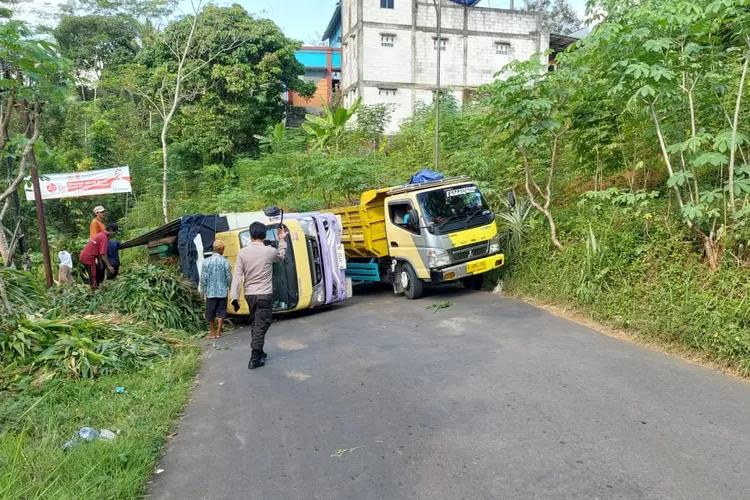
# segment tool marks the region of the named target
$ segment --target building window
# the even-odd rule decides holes
[[[396,0],[381,0],[380,3],[381,8],[388,9],[394,9],[394,1]]]
[[[386,47],[394,47],[395,43],[395,35],[387,34],[382,34],[381,37],[381,46]]]
[[[378,89],[380,97],[381,96],[395,96],[397,91],[397,89],[389,88],[380,88]]]
[[[511,44],[506,42],[496,42],[495,45],[496,50],[496,54],[498,54],[505,55],[510,54]]]
[[[440,49],[441,51],[445,51],[447,47],[447,40],[446,38],[442,38],[439,40],[440,44]],[[438,43],[438,39],[434,37],[433,42],[433,49],[437,51]]]

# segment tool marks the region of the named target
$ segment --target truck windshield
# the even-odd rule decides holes
[[[481,225],[488,224],[493,218],[493,214],[476,185],[466,184],[467,185],[452,186],[419,193],[417,197],[426,223],[433,228],[433,231],[439,234],[443,234]]]

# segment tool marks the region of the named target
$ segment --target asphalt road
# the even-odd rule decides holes
[[[248,372],[250,333],[244,329],[207,348],[198,384],[175,437],[168,446],[150,490],[154,499],[564,499],[750,499],[750,385],[714,372],[626,342],[607,337],[523,303],[488,294],[447,288],[415,302],[384,292],[368,292],[335,309],[275,322],[267,340],[268,365]],[[446,300],[456,304],[435,312],[426,307]]]

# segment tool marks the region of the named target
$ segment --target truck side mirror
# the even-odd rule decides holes
[[[263,211],[265,216],[271,218],[278,217],[281,213],[281,209],[277,206],[271,206],[270,207],[266,207]]]
[[[414,209],[408,209],[408,226],[414,230],[419,231],[420,227],[419,218],[418,212]]]
[[[508,196],[508,205],[510,208],[514,208],[516,205],[516,198],[514,192],[510,191],[507,196]]]

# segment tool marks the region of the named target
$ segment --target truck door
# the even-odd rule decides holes
[[[409,213],[414,207],[410,199],[396,200],[387,203],[386,226],[386,232],[390,256],[396,259],[410,263],[419,278],[426,280],[430,278],[429,270],[422,255],[426,253],[425,241],[419,219],[415,221],[409,220]]]

